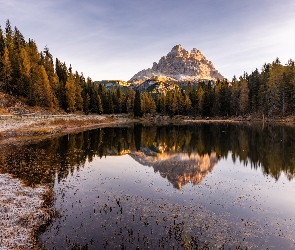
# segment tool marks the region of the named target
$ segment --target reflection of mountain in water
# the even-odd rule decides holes
[[[201,156],[197,153],[191,153],[189,156],[188,153],[169,153],[171,152],[163,153],[157,153],[147,148],[141,148],[140,151],[130,153],[130,156],[138,162],[144,165],[153,167],[155,172],[159,172],[162,177],[168,179],[172,183],[175,188],[180,189],[189,182],[195,185],[199,184],[205,177],[208,173],[212,172],[215,165],[217,164],[218,160],[215,153],[207,154]]]

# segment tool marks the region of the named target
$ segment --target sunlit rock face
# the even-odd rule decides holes
[[[129,81],[136,84],[139,84],[149,79],[155,79],[159,78],[164,81],[166,80],[169,81],[173,80],[182,81],[192,81],[194,82],[202,80],[215,80],[224,78],[214,67],[211,61],[208,61],[205,57],[200,51],[195,48],[189,52],[180,45],[175,45],[172,49],[168,54],[160,59],[158,63],[154,62],[152,68],[145,69],[139,72],[132,77]]]
[[[143,147],[140,151],[130,153],[131,157],[143,165],[149,166],[153,167],[155,172],[159,172],[162,177],[168,179],[169,181],[175,188],[180,189],[185,185],[189,183],[196,185],[200,183],[204,179],[206,175],[213,171],[214,166],[217,164],[218,160],[215,153],[200,155],[196,153],[191,153],[190,155],[187,153],[157,153],[153,151]]]

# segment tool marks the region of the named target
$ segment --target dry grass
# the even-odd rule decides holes
[[[114,120],[109,118],[93,117],[81,116],[77,116],[79,117],[67,118],[56,118],[52,120],[51,119],[43,123],[38,124],[41,125],[55,127],[62,126],[62,129],[69,128],[73,128],[86,127],[92,125],[100,125],[98,124],[113,122]]]
[[[36,127],[32,126],[28,128],[23,128],[15,129],[11,131],[11,135],[15,136],[13,137],[22,136],[27,136],[27,135],[31,136],[42,135],[51,134],[55,132],[56,131],[52,128],[46,127]]]
[[[98,116],[97,117],[78,116],[76,117],[54,118],[49,117],[44,120],[40,120],[35,122],[31,124],[21,126],[15,129],[10,129],[9,136],[18,137],[19,136],[31,136],[46,135],[55,134],[59,132],[65,131],[67,129],[71,129],[80,128],[98,125],[104,123],[109,123],[115,120],[112,119]],[[3,133],[2,137],[8,136],[8,135],[5,131],[5,136]],[[1,139],[1,134],[0,137]]]
[[[121,124],[133,121],[124,117],[119,116],[115,117],[110,116],[90,115],[75,115],[53,116],[48,116],[44,117],[20,117],[6,118],[0,121],[0,131],[3,133],[0,135],[0,139],[16,137],[45,136],[61,133],[67,133],[71,131],[80,131],[85,129],[96,128],[101,126],[105,126],[115,124]]]

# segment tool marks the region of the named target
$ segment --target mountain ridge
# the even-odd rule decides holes
[[[194,82],[204,80],[210,80],[225,79],[215,68],[212,62],[207,60],[205,56],[198,49],[194,48],[190,52],[186,50],[179,44],[174,46],[171,50],[166,56],[162,56],[158,63],[154,62],[152,68],[144,69],[135,74],[128,82],[135,84],[140,84],[145,81],[151,79],[156,79],[180,81],[192,81]]]

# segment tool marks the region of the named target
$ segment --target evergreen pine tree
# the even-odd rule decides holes
[[[280,107],[280,85],[283,81],[283,74],[284,70],[278,58],[273,62],[271,66],[269,78],[267,82],[268,109],[269,114],[273,119],[274,115],[275,115],[279,113]]]
[[[4,49],[3,55],[0,59],[2,60],[0,60],[2,67],[0,73],[0,78],[1,88],[5,90],[5,91],[9,91],[10,89],[10,83],[12,78],[11,73],[12,75],[12,69],[9,57],[9,52],[6,46]]]
[[[1,27],[0,25],[0,58],[3,56],[5,44],[5,40],[2,28]],[[1,69],[1,64],[0,67]]]
[[[66,94],[67,112],[74,112],[75,110],[76,90],[75,85],[75,81],[74,77],[70,71],[67,80],[65,87]]]
[[[129,113],[133,113],[134,103],[135,95],[135,91],[132,89],[131,89],[127,91],[126,96],[127,100],[126,101],[126,106],[127,110],[125,110]]]
[[[134,117],[141,117],[142,115],[141,105],[141,101],[140,92],[137,90],[136,90],[134,102]]]
[[[20,65],[20,76],[18,80],[18,86],[19,90],[18,91],[21,96],[28,97],[29,93],[28,91],[30,87],[31,75],[31,69],[30,60],[27,52],[25,48],[21,48],[20,55],[19,53]]]
[[[98,114],[102,114],[103,113],[103,109],[102,102],[100,96],[101,95],[97,95],[98,110]]]
[[[247,112],[248,104],[249,92],[248,83],[246,79],[246,77],[242,78],[241,77],[240,84],[240,92],[239,109],[242,115],[243,115]]]
[[[82,111],[83,109],[83,104],[82,89],[82,85],[81,78],[78,73],[77,70],[74,77],[75,79],[75,109],[78,110]]]

